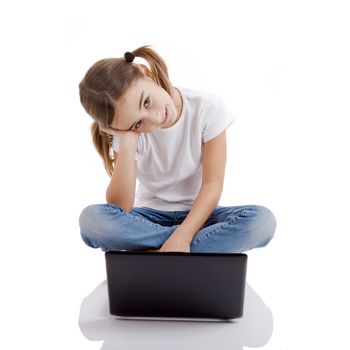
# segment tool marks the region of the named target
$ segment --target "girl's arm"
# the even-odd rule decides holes
[[[108,203],[117,205],[125,211],[129,212],[133,207],[135,199],[135,192],[136,182],[137,166],[135,158],[138,140],[140,134],[132,131],[126,132],[119,132],[120,138],[119,153],[114,152],[115,158],[114,170],[112,175],[111,180],[106,192],[106,199]]]
[[[206,221],[219,202],[223,188],[226,162],[226,133],[224,130],[221,134],[204,144],[203,148],[202,177],[202,184],[201,189],[189,213],[186,218],[173,233],[167,241],[161,247],[160,251],[181,250],[187,246],[187,251],[189,251],[189,245],[195,235]]]

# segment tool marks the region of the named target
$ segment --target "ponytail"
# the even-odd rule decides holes
[[[91,126],[91,131],[93,143],[97,151],[103,160],[104,164],[104,166],[109,176],[112,176],[113,171],[114,167],[113,157],[111,157],[110,152],[113,137],[110,135],[106,133],[101,131],[97,122],[95,121],[94,121]]]
[[[165,62],[161,56],[156,52],[148,46],[142,46],[132,52],[135,57],[140,57],[146,60],[149,64],[152,75],[152,79],[165,90],[167,91],[169,95],[173,98],[173,89],[169,79],[167,66]]]

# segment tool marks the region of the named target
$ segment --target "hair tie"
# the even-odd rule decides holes
[[[129,52],[125,52],[124,57],[126,61],[126,62],[130,63],[133,62],[133,61],[135,57],[135,55],[133,53]]]

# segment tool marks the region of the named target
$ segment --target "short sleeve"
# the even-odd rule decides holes
[[[221,99],[217,98],[205,111],[203,116],[202,123],[202,142],[205,143],[210,140],[214,138],[229,127],[236,119],[236,118],[232,113],[226,106]]]
[[[118,154],[119,150],[120,138],[116,133],[113,137],[112,143],[112,147],[113,151],[117,152]],[[141,137],[140,135],[138,142],[137,151],[135,155],[135,160],[138,160],[139,152],[140,154],[141,144]]]

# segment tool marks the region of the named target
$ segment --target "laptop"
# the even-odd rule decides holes
[[[111,251],[105,253],[108,291],[110,313],[120,318],[152,319],[157,318],[165,319],[202,320],[230,320],[243,317],[243,309],[247,263],[247,255],[240,253],[196,253],[174,252]]]

